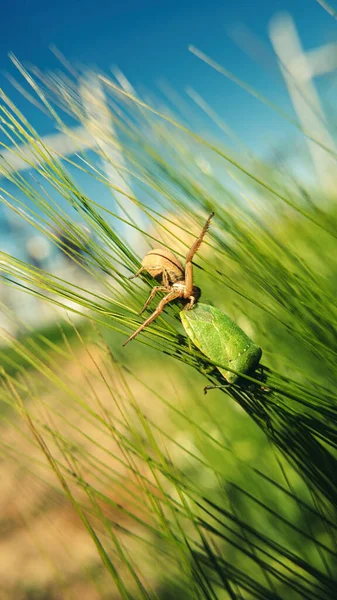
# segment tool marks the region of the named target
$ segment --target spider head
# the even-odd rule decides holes
[[[192,292],[190,297],[186,298],[182,296],[179,300],[184,306],[184,308],[188,310],[192,308],[198,301],[201,295],[201,290],[198,286],[193,286]],[[192,296],[193,299],[191,303],[191,297],[191,296]]]
[[[196,303],[199,299],[201,295],[201,289],[199,287],[195,286],[193,286],[193,291],[192,293],[195,299],[195,301]]]

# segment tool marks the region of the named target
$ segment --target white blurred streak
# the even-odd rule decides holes
[[[189,85],[186,89],[187,94],[196,104],[202,110],[210,117],[220,130],[222,130],[229,139],[243,152],[247,154],[251,154],[249,148],[245,146],[241,139],[229,125],[218,115],[198,92],[191,87]]]
[[[337,11],[329,4],[324,0],[316,0],[332,17],[337,18]]]
[[[113,190],[113,194],[117,204],[117,210],[122,218],[126,218],[142,228],[143,213],[135,203],[127,197],[133,194],[125,168],[126,166],[122,145],[120,144],[111,113],[107,105],[105,94],[98,78],[94,73],[88,73],[86,77],[82,79],[79,89],[87,118],[86,127],[95,141],[96,145],[101,151],[101,164],[107,178],[111,185],[120,188],[121,192]],[[133,248],[142,249],[144,242],[140,233],[133,228],[121,223],[123,230],[123,237]],[[132,89],[126,78],[119,73],[120,80],[126,88]]]
[[[68,131],[70,133],[60,133],[48,135],[41,139],[41,142],[35,139],[34,144],[36,146],[40,145],[42,150],[44,145],[54,158],[60,158],[72,155],[77,152],[92,148],[96,145],[94,139],[87,129],[81,126]],[[1,151],[0,155],[0,178],[5,175],[1,172],[1,166],[8,172],[21,171],[27,170],[42,163],[40,155],[39,157],[33,147],[25,144]]]
[[[307,52],[306,55],[309,64],[309,68],[311,72],[311,77],[318,76],[332,71],[337,68],[337,43],[331,43],[318,48],[312,50]]]
[[[31,237],[27,240],[26,247],[29,256],[39,262],[44,260],[49,257],[51,250],[51,246],[49,241],[44,237],[40,235],[36,235]]]
[[[111,70],[116,79],[123,90],[129,94],[135,97],[138,95],[130,82],[123,73],[118,67],[112,67]]]
[[[74,67],[65,56],[59,49],[55,44],[50,44],[49,48],[58,60],[75,79],[77,79],[79,75],[77,71]]]
[[[242,23],[238,23],[229,29],[228,30],[228,34],[241,50],[245,52],[252,59],[269,70],[272,69],[273,73],[275,73],[275,58],[268,47],[252,30]]]
[[[96,149],[98,156],[102,162],[103,169],[110,183],[122,191],[113,191],[121,215],[142,228],[143,214],[137,206],[122,193],[133,196],[126,172],[123,149],[118,139],[112,115],[107,105],[104,93],[96,75],[92,74],[83,77],[78,86],[85,112],[83,125],[58,133],[45,136],[39,140],[35,139],[33,144],[18,144],[0,151],[0,180],[14,172],[22,172],[42,165],[46,160],[66,158],[84,150]],[[17,317],[32,326],[40,326],[48,321],[53,321],[64,314],[64,310],[48,304],[30,295],[22,303],[22,296],[17,289],[5,286],[0,280],[0,302],[2,295],[6,300],[5,304],[11,307]],[[83,277],[83,288],[89,287],[86,273],[78,270],[75,266],[62,264],[62,270],[59,276],[79,284]],[[47,258],[47,250],[38,238],[33,236],[26,240],[26,249],[33,259],[40,260]],[[125,233],[124,237],[133,248],[142,251],[144,242],[143,236],[134,229],[118,222],[119,230],[124,227]],[[9,268],[4,258],[5,254],[1,253],[0,270],[11,272],[12,277],[21,275],[20,269],[11,264]],[[59,299],[64,306],[75,307],[80,314],[83,310],[70,300]],[[0,323],[9,329],[7,319],[2,323],[0,318]],[[25,212],[20,207],[16,207],[15,213]],[[126,78],[122,83],[126,87]],[[9,204],[4,198],[4,204]],[[89,281],[92,289],[93,282]]]
[[[195,126],[197,119],[197,115],[192,114],[191,107],[179,93],[171,86],[169,82],[163,79],[161,79],[157,82],[157,86],[160,91],[173,107],[176,112],[177,110],[186,123],[191,123],[192,119]],[[204,123],[200,123],[201,127]]]
[[[324,54],[317,53],[318,49],[311,56],[315,58],[311,65],[310,53],[304,53],[292,18],[287,12],[276,16],[271,21],[269,27],[270,38],[280,62],[280,68],[286,83],[296,113],[304,131],[319,141],[323,145],[335,152],[334,144],[325,125],[325,116],[312,80],[313,75],[318,74],[314,71],[321,64],[319,72],[327,72],[329,63],[325,63],[325,71],[323,67],[324,61]],[[336,182],[336,162],[328,152],[307,138],[305,137],[318,180],[325,193],[330,194],[334,189]],[[329,47],[330,65],[332,65],[331,56],[331,47]]]
[[[83,77],[79,87],[86,118],[83,125],[64,132],[45,136],[40,140],[34,140],[34,144],[19,144],[0,152],[0,178],[17,171],[25,171],[44,163],[43,154],[47,151],[53,159],[61,159],[73,155],[82,151],[96,148],[100,149],[101,162],[104,172],[112,186],[120,188],[122,192],[114,191],[114,196],[117,202],[118,210],[121,216],[142,227],[144,220],[142,211],[129,199],[123,193],[133,196],[125,168],[126,167],[123,150],[118,138],[111,113],[107,105],[103,89],[97,77],[93,72]],[[121,225],[124,229],[124,237],[132,246],[141,250],[144,243],[142,236],[133,228]],[[115,74],[121,86],[129,93],[135,96],[135,91],[124,75],[119,70]],[[40,155],[38,151],[39,145],[42,151]]]

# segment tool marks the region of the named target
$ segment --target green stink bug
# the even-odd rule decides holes
[[[193,310],[180,312],[181,321],[188,336],[201,352],[215,364],[226,365],[231,369],[239,373],[247,375],[253,373],[258,365],[263,351],[250,339],[236,323],[220,310],[212,306],[201,303],[198,303]],[[229,384],[237,382],[240,376],[236,373],[232,372],[219,365],[218,369],[225,378]]]

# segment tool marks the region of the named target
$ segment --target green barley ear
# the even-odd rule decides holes
[[[20,307],[32,296],[73,325],[32,331],[24,318],[19,322],[8,306],[2,312],[10,324],[15,321],[16,337],[1,329],[1,398],[3,426],[2,453],[20,483],[20,496],[28,492],[35,477],[46,486],[44,511],[53,498],[77,516],[95,550],[97,562],[81,565],[99,598],[117,593],[122,598],[302,598],[327,600],[335,595],[337,473],[336,450],[337,429],[336,360],[337,319],[336,294],[337,213],[333,202],[323,211],[320,190],[305,190],[256,157],[240,159],[219,143],[214,143],[105,78],[100,78],[108,102],[91,128],[97,144],[88,152],[83,148],[70,157],[54,151],[10,100],[3,95],[0,116],[3,139],[0,202],[69,256],[83,277],[53,273],[3,251],[0,255],[0,282],[20,294]],[[211,210],[217,213],[200,252],[193,260],[195,286],[202,288],[203,302],[187,313],[173,303],[125,350],[121,342],[144,322],[138,315],[154,282],[148,274],[131,283],[128,276],[138,271],[144,254],[158,245],[183,260]],[[67,76],[33,74],[18,66],[44,108],[63,132],[70,114],[78,124],[74,137],[86,131],[90,115],[80,90],[90,99],[90,86]],[[66,577],[66,567],[76,567],[81,555],[76,551],[70,561],[56,562],[55,577]],[[204,398],[204,384],[221,385],[232,384]],[[84,245],[78,226],[80,219],[92,233]],[[55,231],[63,232],[76,250],[61,242]],[[258,375],[262,347],[266,381]],[[15,170],[15,158],[29,171]],[[27,485],[21,484],[23,474],[27,474]]]

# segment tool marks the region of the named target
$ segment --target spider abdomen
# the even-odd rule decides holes
[[[173,284],[173,283],[184,280],[184,268],[180,262],[170,250],[163,248],[150,250],[142,260],[142,267],[148,271],[152,277],[154,277],[157,281],[162,282],[163,278],[163,273],[166,272],[169,283]]]

